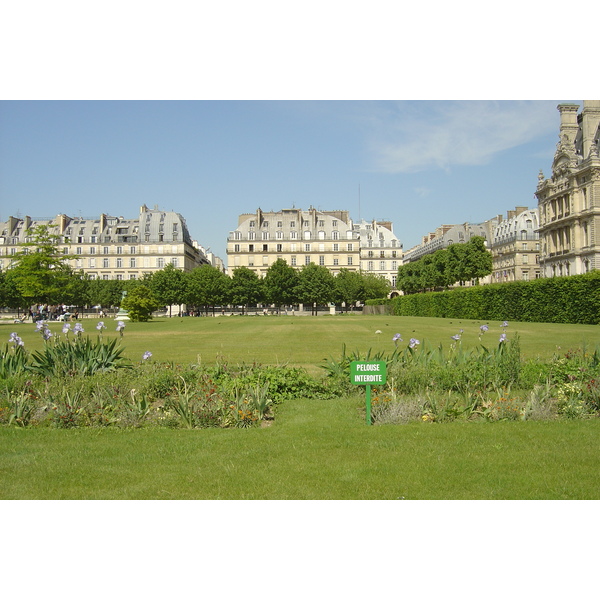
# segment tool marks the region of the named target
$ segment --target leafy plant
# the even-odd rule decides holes
[[[104,372],[113,371],[117,369],[130,367],[123,356],[123,348],[117,346],[118,340],[114,339],[106,341],[99,340],[91,341],[89,337],[83,338],[77,337],[72,340],[59,340],[53,343],[46,344],[43,350],[32,353],[30,364],[26,367],[32,372],[46,377],[82,375],[88,376],[98,372]]]

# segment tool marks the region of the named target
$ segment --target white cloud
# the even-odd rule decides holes
[[[556,109],[557,101],[419,101],[379,105],[377,113],[371,115],[368,142],[375,170],[390,173],[415,172],[430,168],[450,169],[454,165],[478,165],[488,163],[497,153],[519,146],[557,129],[559,117]]]

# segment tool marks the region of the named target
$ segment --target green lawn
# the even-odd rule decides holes
[[[302,399],[281,405],[270,427],[250,429],[171,430],[167,429],[85,429],[77,430],[0,428],[0,499],[509,499],[600,499],[600,420],[537,422],[464,422],[369,426],[364,424],[363,401],[356,397],[341,397],[332,401]],[[324,357],[340,355],[343,343],[350,349],[393,349],[392,336],[399,331],[406,341],[413,336],[437,346],[463,327],[463,344],[477,344],[480,322],[400,317],[323,316],[319,317],[247,317],[160,319],[147,324],[128,323],[123,340],[127,355],[137,362],[145,350],[153,351],[153,361],[214,362],[219,354],[234,362],[288,363],[305,366],[315,372]],[[524,355],[549,358],[560,346],[562,350],[600,343],[600,328],[593,326],[509,323],[508,334],[520,333]],[[0,337],[16,330],[30,350],[42,344],[32,324],[1,324]],[[494,346],[501,331],[500,323],[492,323],[483,341]],[[83,321],[87,333],[95,334],[95,320]],[[104,335],[115,335],[113,322],[106,320],[112,330]],[[54,323],[52,330],[57,334],[61,327]]]
[[[289,364],[301,366],[315,372],[324,358],[340,356],[344,343],[349,350],[394,350],[392,338],[395,333],[401,333],[406,344],[412,336],[425,344],[450,346],[450,337],[463,328],[462,343],[466,348],[478,344],[481,321],[411,317],[344,315],[314,317],[306,316],[257,317],[160,318],[147,323],[127,323],[123,340],[127,356],[137,362],[145,351],[152,351],[154,361],[172,361],[176,363],[191,363],[199,361],[213,364],[220,356],[234,363],[255,361],[264,364]],[[592,348],[600,342],[600,327],[596,325],[570,325],[510,322],[507,331],[509,336],[519,332],[523,356],[549,358],[559,349],[563,351],[585,345]],[[3,322],[0,326],[0,344],[5,344],[11,331],[16,331],[29,350],[42,348],[42,339],[31,323],[15,324]],[[496,346],[501,332],[500,322],[489,322],[489,331],[485,333],[481,342],[491,348]],[[85,334],[96,335],[97,319],[83,319]],[[116,322],[106,319],[105,337],[116,337]],[[52,323],[49,328],[56,334],[60,334],[62,324]]]
[[[267,428],[218,430],[170,430],[162,429],[114,430],[0,429],[0,498],[5,499],[474,499],[600,499],[600,421],[415,424],[400,426],[365,426],[357,399],[346,398],[333,401],[300,401],[283,405],[274,424]]]

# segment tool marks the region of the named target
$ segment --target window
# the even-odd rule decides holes
[[[105,258],[104,260],[103,258],[103,268],[109,268],[109,259]]]
[[[269,238],[269,232],[262,232],[262,239],[264,240],[268,240]]]
[[[305,252],[310,252],[311,250],[311,244],[305,244]]]
[[[305,265],[309,265],[311,262],[311,257],[308,255],[306,255],[305,258]]]
[[[123,266],[123,259],[121,258],[117,258],[116,261],[116,268],[122,268]]]
[[[254,226],[255,228],[255,220],[254,222],[253,220],[249,222],[249,227],[253,228]]]
[[[296,256],[291,256],[291,266],[295,266],[297,265],[297,261]]]
[[[297,250],[297,244],[293,243],[291,243],[290,246],[290,251],[292,252],[296,252]]]
[[[160,269],[164,268],[164,259],[163,257],[159,257],[158,259],[157,257],[157,267]]]
[[[335,243],[334,245],[333,243],[333,250],[334,252],[338,252],[339,250],[339,244]]]
[[[130,280],[135,280],[136,278],[136,274],[130,274],[129,277]]]
[[[109,247],[103,247],[103,254],[109,254]]]
[[[277,231],[276,234],[276,239],[283,239],[283,232],[281,231]]]
[[[123,275],[121,274],[117,274],[116,277],[116,279],[120,281],[123,280]]]
[[[240,244],[235,244],[234,247],[234,252],[240,252]]]
[[[283,225],[282,221],[278,221],[277,223],[277,227],[280,228],[284,227],[283,226]]]
[[[295,228],[296,226],[296,225],[295,221],[290,221],[290,228]]]
[[[267,244],[263,244],[262,249],[263,252],[268,252],[268,246]]]
[[[319,256],[319,265],[324,266],[325,264],[325,257],[323,256]]]
[[[318,239],[323,240],[325,239],[325,231],[321,230],[318,233]]]
[[[249,240],[253,240],[257,239],[255,237],[255,232],[251,231],[250,233],[249,231]]]
[[[296,231],[292,231],[291,233],[290,231],[290,239],[297,239],[297,233]]]
[[[397,271],[398,268],[397,261],[392,261],[392,270]]]
[[[178,268],[179,266],[179,264],[178,257],[173,257],[171,260],[171,265],[172,263],[173,267]]]
[[[334,266],[338,266],[339,264],[339,260],[338,258],[334,258],[333,260],[333,264]]]
[[[333,231],[332,234],[332,239],[334,240],[338,240],[339,238],[339,232],[337,231]]]
[[[276,246],[276,250],[278,253],[282,252],[282,244],[277,244]]]
[[[76,250],[76,254],[80,255],[81,253],[82,255],[82,247],[77,247]]]
[[[97,254],[96,253],[96,247],[93,246],[89,248],[89,253],[93,255]]]
[[[351,266],[353,263],[353,258],[352,256],[348,256],[347,259],[347,265]]]
[[[337,227],[338,222],[336,221],[338,220],[333,220],[332,223],[332,227]]]
[[[249,244],[248,249],[249,252],[254,252],[254,244]]]
[[[264,221],[262,225],[264,227],[262,228],[266,228],[269,227],[269,223],[268,221]]]
[[[234,239],[236,240],[240,240],[242,236],[241,233],[242,232],[236,231],[234,233]]]
[[[89,261],[89,268],[96,268],[96,259],[94,258],[90,258]]]
[[[135,246],[131,246],[129,250],[130,254],[136,254],[136,248]]]
[[[373,261],[368,261],[367,266],[367,270],[369,271],[373,271],[374,269],[374,265]]]
[[[305,240],[310,240],[311,238],[311,232],[309,230],[305,230],[303,236]]]
[[[386,270],[386,262],[384,261],[380,261],[379,268],[379,270],[384,271]]]
[[[348,252],[352,252],[353,250],[353,244],[347,244],[347,250]]]
[[[130,258],[129,264],[130,262],[130,268],[136,268],[136,258]]]

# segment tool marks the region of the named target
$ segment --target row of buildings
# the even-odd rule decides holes
[[[493,271],[487,282],[495,283],[544,277],[563,276],[585,273],[600,268],[600,157],[598,149],[600,138],[600,100],[589,100],[583,102],[583,110],[579,112],[580,106],[575,104],[561,104],[557,107],[560,113],[559,139],[548,179],[540,170],[536,192],[538,206],[531,209],[519,206],[508,212],[506,219],[500,214],[480,224],[442,225],[423,239],[422,243],[406,252],[403,259],[407,263],[441,248],[470,239],[474,234],[483,236],[493,257]]]
[[[54,218],[10,217],[7,222],[0,223],[0,270],[10,268],[13,255],[22,250],[22,244],[32,241],[28,232],[39,226],[48,226],[51,234],[58,236],[60,250],[66,255],[73,256],[68,260],[73,268],[84,271],[92,279],[110,279],[123,280],[136,279],[164,268],[169,263],[176,268],[187,271],[204,264],[212,264],[224,269],[223,261],[206,250],[191,238],[185,220],[179,213],[162,211],[156,207],[152,210],[143,204],[137,219],[126,219],[103,214],[93,217],[71,217],[61,213]]]
[[[307,210],[292,208],[268,212],[260,210],[239,216],[237,228],[229,233],[227,241],[228,270],[244,266],[263,276],[269,266],[281,258],[294,267],[315,263],[326,267],[336,275],[340,269],[359,270],[384,276],[395,286],[398,267],[453,244],[467,242],[474,236],[483,236],[493,257],[493,271],[487,282],[503,282],[584,273],[600,267],[600,101],[584,101],[582,112],[576,104],[559,104],[560,122],[559,139],[549,179],[540,171],[536,193],[538,207],[518,206],[504,217],[497,215],[482,223],[443,225],[423,237],[420,244],[405,252],[389,221],[353,221],[347,210],[321,211],[311,207]],[[207,263],[226,271],[223,260],[208,251],[191,238],[185,220],[179,213],[150,209],[143,204],[136,220],[104,215],[88,218],[73,218],[62,214],[52,218],[11,217],[0,225],[0,270],[10,268],[11,258],[28,239],[28,229],[50,224],[52,232],[60,236],[62,252],[75,257],[70,260],[72,266],[100,279],[135,279],[163,268],[169,263],[185,272]]]

